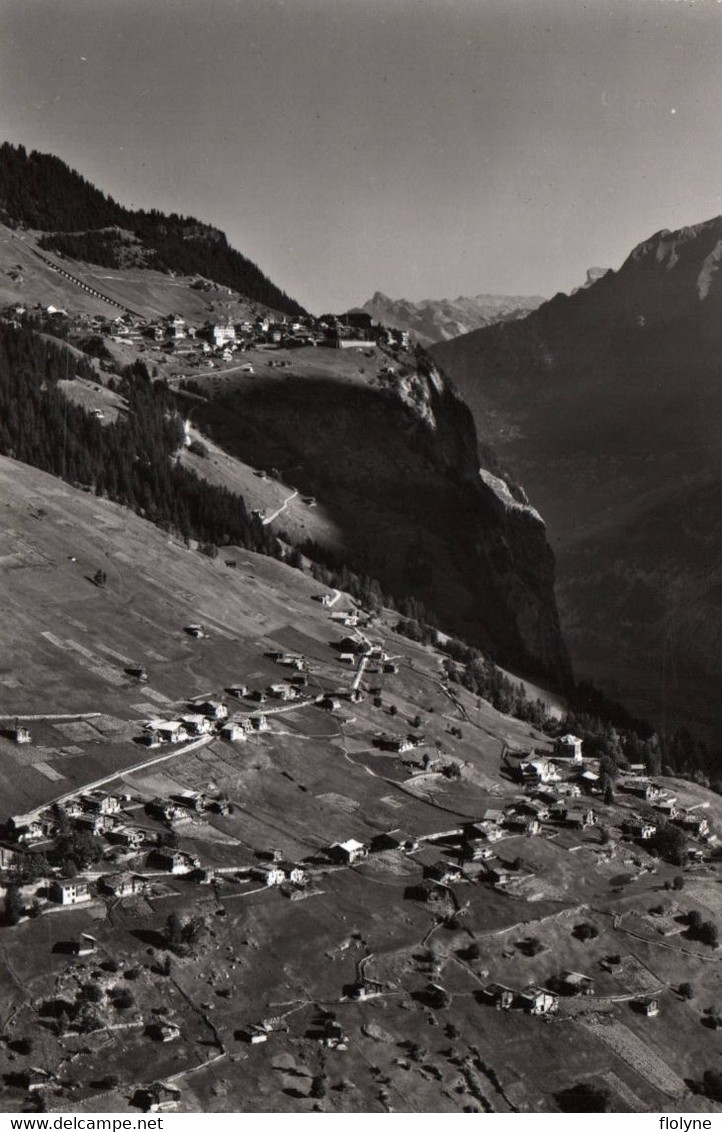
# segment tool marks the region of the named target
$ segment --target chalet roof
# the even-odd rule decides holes
[[[502,811],[497,809],[486,809],[482,815],[480,820],[483,822],[497,822],[503,820],[504,815]]]
[[[531,998],[535,999],[542,996],[552,998],[556,997],[551,992],[546,989],[535,984],[530,984],[519,992],[521,998]]]

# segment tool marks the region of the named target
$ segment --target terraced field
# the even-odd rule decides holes
[[[300,571],[233,547],[213,561],[118,507],[2,458],[1,610],[5,627],[0,655],[0,717],[28,717],[33,742],[20,746],[0,736],[0,817],[30,811],[102,777],[123,800],[127,818],[155,837],[169,829],[145,810],[149,801],[199,791],[228,800],[228,811],[181,815],[171,826],[178,848],[201,860],[201,872],[176,876],[154,869],[143,853],[111,845],[88,879],[123,866],[145,877],[145,892],[119,900],[96,895],[80,908],[45,905],[41,915],[0,929],[1,967],[0,1071],[5,1108],[20,1109],[26,1104],[12,1043],[33,1036],[33,1062],[54,1075],[44,1097],[51,1111],[135,1111],[137,1090],[161,1078],[179,1088],[182,1111],[484,1111],[558,1111],[558,1096],[581,1080],[604,1084],[617,1111],[714,1111],[691,1087],[715,1057],[704,1011],[720,996],[719,957],[697,941],[657,935],[648,912],[675,871],[635,845],[611,853],[595,828],[576,834],[547,825],[541,837],[506,836],[495,845],[496,862],[519,872],[520,882],[506,891],[485,881],[483,864],[445,890],[450,913],[418,898],[425,869],[457,860],[459,829],[490,806],[502,808],[520,794],[501,761],[504,746],[549,748],[545,737],[456,687],[452,697],[440,678],[440,655],[397,635],[389,612],[368,630],[396,660],[397,672],[365,671],[359,683],[365,697],[331,712],[311,702],[316,695],[348,691],[354,677],[335,647],[345,632],[317,600],[320,587]],[[269,727],[238,745],[215,737],[151,752],[136,742],[148,716],[171,716],[202,697],[225,696],[232,714],[249,715],[259,704],[230,699],[223,690],[238,682],[260,690],[284,675],[269,651],[303,652],[308,676],[304,705],[265,703]],[[597,992],[548,1017],[492,1009],[482,990],[492,980],[516,988],[549,982],[562,968],[590,974]],[[363,843],[398,827],[420,839],[416,852],[376,852],[351,868],[331,863],[324,853],[331,842],[354,838]],[[84,1035],[51,1022],[59,999],[72,1006],[90,980],[101,988],[100,1029]],[[308,870],[307,884],[295,893],[265,885],[253,871],[273,853]],[[163,933],[170,912],[204,922],[203,941],[189,954],[171,957]],[[719,912],[714,871],[689,871],[679,909]],[[403,755],[379,751],[377,737],[413,730],[416,715],[423,717],[421,747]],[[691,784],[678,784],[680,797],[719,820],[720,799]],[[636,1012],[629,998],[654,988],[661,1014],[651,1020]],[[460,776],[420,772],[423,753],[456,762]],[[96,937],[97,953],[77,960],[68,950],[80,931]],[[160,1009],[180,1034],[166,1045],[151,1038]],[[604,823],[619,825],[632,803],[606,809]],[[330,1044],[324,1036],[329,1011],[344,1039]],[[246,1034],[267,1020],[266,1042],[250,1045]],[[627,957],[618,974],[601,966],[610,953]],[[117,1008],[118,985],[131,987],[132,1006]],[[364,999],[350,993],[361,975],[373,989]],[[203,623],[207,636],[195,640],[184,629],[190,621]],[[127,670],[145,664],[149,682],[141,684]],[[683,1000],[676,988],[693,981],[695,999]],[[593,938],[579,938],[580,923],[594,925]],[[104,588],[92,582],[98,567],[108,574]],[[441,1004],[429,989],[432,982],[445,988]],[[333,609],[351,607],[345,594]]]

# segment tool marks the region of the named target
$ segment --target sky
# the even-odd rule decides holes
[[[315,314],[363,303],[376,291],[413,300],[483,293],[551,295],[582,283],[588,266],[619,266],[632,247],[659,229],[679,227],[722,214],[722,4],[715,0],[277,0],[0,0],[0,139],[56,154],[124,205],[175,211],[215,224],[281,287]]]

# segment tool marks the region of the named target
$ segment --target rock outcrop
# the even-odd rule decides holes
[[[256,381],[220,386],[207,403],[194,411],[194,420],[235,456],[257,467],[280,469],[285,479],[322,502],[342,534],[344,556],[360,570],[378,578],[387,592],[415,597],[441,616],[445,628],[485,649],[502,664],[561,686],[571,677],[568,656],[560,633],[554,598],[554,561],[540,516],[495,475],[480,470],[477,438],[471,412],[453,387],[434,366],[422,362],[403,376],[394,376],[382,386],[324,376],[288,376],[281,386]],[[204,392],[213,393],[210,378]]]

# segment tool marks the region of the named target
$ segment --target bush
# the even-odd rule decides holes
[[[193,954],[203,942],[208,933],[208,929],[204,918],[199,916],[184,920],[175,913],[171,913],[167,919],[164,934],[166,947],[176,954],[183,956]]]
[[[93,1083],[95,1087],[101,1090],[109,1090],[117,1087],[121,1079],[116,1074],[110,1074]]]
[[[71,877],[99,860],[103,854],[103,843],[99,838],[84,830],[73,830],[59,838],[56,842],[52,855],[54,863],[59,866],[64,877]]]
[[[588,1112],[611,1112],[611,1097],[607,1090],[590,1082],[583,1082],[569,1088],[556,1096],[557,1102],[562,1111],[579,1113]]]
[[[87,983],[81,989],[80,994],[83,1000],[88,1002],[99,1003],[103,1000],[103,992],[100,986],[96,983]]]
[[[691,1000],[694,996],[694,989],[691,983],[685,982],[679,985],[678,991],[681,997],[687,1000]]]
[[[325,1075],[318,1075],[313,1078],[309,1096],[315,1099],[322,1099],[327,1095],[328,1079]]]
[[[119,1010],[123,1010],[131,1008],[135,1003],[135,998],[129,989],[122,987],[114,987],[108,992],[114,1007]]]
[[[573,931],[573,935],[578,939],[582,941],[586,941],[597,938],[599,934],[598,929],[592,924],[584,921],[583,923],[576,925]]]
[[[544,946],[539,938],[535,937],[532,937],[525,941],[525,954],[531,957],[535,956],[544,950]]]
[[[4,920],[6,924],[11,926],[17,924],[20,920],[23,914],[23,903],[18,886],[14,885],[9,885],[6,892],[4,904]]]
[[[697,938],[703,943],[713,948],[719,947],[719,932],[716,924],[711,921],[705,921],[700,926],[697,932]]]
[[[687,840],[683,831],[670,823],[665,822],[656,832],[654,836],[650,841],[650,849],[654,849],[662,857],[674,865],[680,866],[685,863],[687,855]]]
[[[708,1070],[703,1073],[703,1089],[706,1096],[717,1101],[722,1100],[722,1073],[718,1070]]]
[[[84,353],[96,358],[113,361],[113,356],[107,348],[103,339],[100,335],[89,335],[80,338],[77,342],[78,348],[82,350]]]
[[[104,1023],[102,1018],[97,1014],[92,1011],[88,1011],[79,1018],[77,1025],[78,1033],[91,1033],[104,1028]]]
[[[209,457],[209,449],[203,442],[197,439],[193,439],[187,449],[192,453],[206,459]]]

